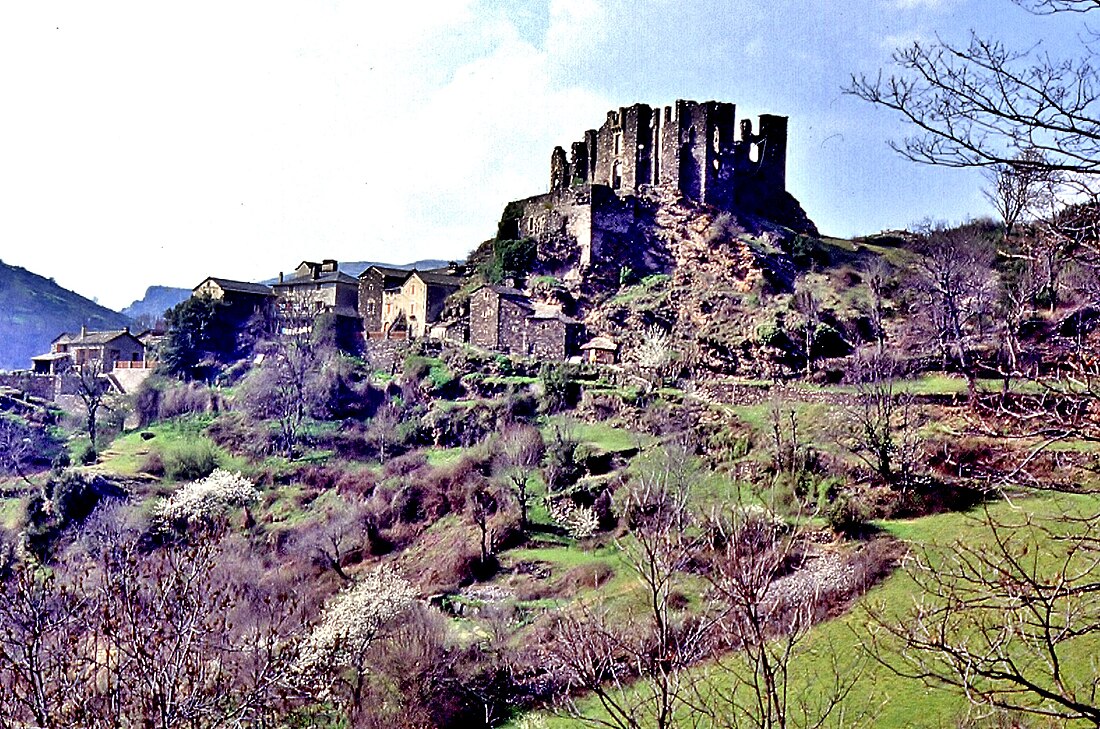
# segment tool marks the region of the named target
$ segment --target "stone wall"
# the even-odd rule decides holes
[[[488,287],[484,287],[471,294],[469,320],[471,344],[484,349],[495,350],[499,348],[499,319],[500,295]]]
[[[54,396],[58,377],[53,375],[38,375],[27,372],[2,372],[0,376],[0,387],[8,387],[16,389],[35,397],[43,399],[52,400]]]
[[[522,355],[527,355],[527,317],[530,312],[519,304],[506,298],[501,297],[499,302],[498,329],[498,349],[511,354]]]

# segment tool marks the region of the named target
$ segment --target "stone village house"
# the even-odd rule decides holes
[[[52,342],[50,352],[32,358],[33,370],[36,374],[57,374],[65,371],[73,366],[79,367],[89,362],[100,362],[104,373],[136,363],[144,363],[145,353],[145,345],[126,328],[121,330],[99,331],[87,331],[83,326],[79,334],[62,333]]]
[[[580,322],[563,314],[560,307],[534,303],[522,292],[514,288],[492,285],[484,285],[473,291],[470,298],[470,344],[484,349],[554,361],[564,361],[576,353],[582,326]]]
[[[359,306],[367,336],[377,338],[421,338],[427,335],[431,326],[440,320],[447,298],[461,287],[463,280],[456,265],[447,269],[426,271],[404,270],[372,265],[359,276]]]
[[[193,297],[206,297],[229,304],[234,320],[245,321],[256,314],[270,319],[274,309],[275,294],[271,288],[266,285],[213,277],[209,277],[192,290]]]
[[[358,280],[340,271],[336,260],[326,259],[321,262],[304,261],[289,275],[279,274],[279,281],[272,286],[276,299],[277,313],[284,333],[294,333],[310,329],[316,318],[323,314],[333,314],[339,338],[357,336],[362,326],[358,309]]]

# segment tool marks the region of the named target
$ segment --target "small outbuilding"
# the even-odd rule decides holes
[[[602,336],[596,336],[588,342],[580,347],[585,361],[592,364],[614,364],[617,362],[618,346],[613,340],[608,337]]]

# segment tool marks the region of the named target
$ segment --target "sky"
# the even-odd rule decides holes
[[[173,2],[56,1],[0,3],[0,256],[117,310],[140,297],[149,284],[192,288],[209,275],[256,281],[293,269],[302,259],[403,263],[425,258],[459,259],[492,234],[506,202],[547,191],[551,151],[600,126],[608,110],[641,102],[664,106],[681,99],[733,101],[741,118],[766,113],[789,116],[788,188],[826,235],[852,236],[936,220],[955,222],[991,213],[978,173],[920,166],[902,159],[887,146],[908,131],[897,119],[843,92],[853,73],[874,74],[889,64],[894,49],[917,40],[965,41],[972,28],[1019,48],[1073,54],[1082,30],[1079,17],[1036,18],[1007,0],[407,0],[397,2],[242,0]]]

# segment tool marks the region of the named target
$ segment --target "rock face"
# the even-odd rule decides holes
[[[698,215],[704,227],[720,212],[817,237],[817,229],[785,187],[787,118],[762,114],[755,128],[751,120],[743,120],[736,134],[735,106],[729,103],[681,101],[662,109],[640,104],[610,112],[600,129],[586,131],[583,140],[573,144],[569,158],[560,146],[551,155],[551,192],[509,203],[502,218],[498,238],[536,240],[539,273],[556,276],[584,298],[616,287],[626,274],[670,273],[678,255],[668,247],[670,217]]]

